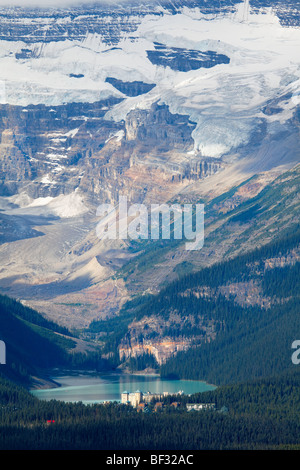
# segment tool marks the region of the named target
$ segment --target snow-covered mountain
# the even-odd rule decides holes
[[[28,12],[24,18],[22,9],[17,17],[7,14],[0,19],[1,102],[25,107],[31,104],[53,106],[76,102],[94,102],[113,97],[121,100],[120,104],[107,111],[105,120],[123,121],[132,109],[149,109],[152,104],[158,102],[167,105],[171,113],[186,114],[197,125],[193,131],[194,151],[210,157],[219,157],[249,140],[254,131],[264,122],[273,130],[275,122],[282,125],[292,117],[297,105],[300,84],[299,59],[300,30],[296,26],[284,27],[273,8],[261,8],[254,2],[254,10],[245,3],[224,2],[224,9],[216,8],[217,1],[202,9],[202,2],[177,2],[173,8],[167,2],[150,8],[147,4],[129,7],[127,3],[115,9],[112,5],[94,10],[75,10]],[[151,85],[150,92],[135,96],[117,87],[112,80],[127,82],[139,82]]]
[[[87,308],[80,323],[84,325],[106,305],[107,312],[115,311],[128,293],[124,282],[113,279],[113,274],[133,253],[121,250],[125,245],[105,246],[95,237],[96,207],[103,202],[116,203],[120,194],[126,194],[132,202],[165,202],[172,199],[197,200],[202,197],[211,198],[257,174],[264,174],[262,187],[276,175],[299,162],[300,44],[300,2],[289,0],[217,0],[182,0],[149,2],[145,1],[102,2],[64,7],[38,8],[4,7],[0,9],[0,183],[3,233],[0,254],[2,263],[1,288],[29,301],[40,296],[43,302],[54,295],[65,295],[76,292],[96,286],[95,308]],[[40,306],[49,312],[49,306]]]

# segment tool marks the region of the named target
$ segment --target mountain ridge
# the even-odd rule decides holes
[[[153,6],[140,4],[118,6],[82,8],[46,10],[5,10],[0,18],[0,33],[7,38],[0,41],[1,82],[0,119],[0,185],[1,255],[0,291],[36,309],[58,324],[76,329],[84,336],[93,321],[107,322],[103,334],[124,314],[123,307],[144,295],[156,294],[184,275],[235,257],[274,240],[298,223],[299,151],[299,2],[246,2],[163,2]],[[178,241],[99,240],[96,233],[98,204],[109,203],[117,208],[120,195],[128,196],[128,202],[149,205],[155,203],[205,203],[205,245],[199,252],[188,253]],[[229,301],[232,294],[240,300],[236,311],[248,304],[252,306],[273,305],[268,296],[260,294],[262,287],[251,280],[219,286],[219,292]],[[164,342],[170,349],[183,346],[173,338]],[[213,321],[205,326],[208,335],[215,336]],[[268,263],[289,263],[276,257]],[[299,255],[296,249],[290,256],[293,260]],[[203,323],[194,327],[203,332]],[[206,297],[214,295],[207,289]]]

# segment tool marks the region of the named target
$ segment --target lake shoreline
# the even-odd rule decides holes
[[[77,376],[85,375],[89,376],[96,375],[94,376],[107,375],[116,375],[120,376],[124,375],[124,377],[131,375],[155,377],[160,377],[160,374],[152,369],[148,369],[143,371],[138,371],[132,372],[127,369],[121,369],[108,371],[106,370],[102,371],[90,370],[77,370],[61,369],[59,370],[55,369],[51,371],[48,371],[47,375],[42,376],[38,377],[32,377],[32,383],[29,390],[34,390],[53,389],[61,387],[61,385],[58,380],[60,376],[72,375]]]
[[[29,386],[29,391],[35,390],[52,389],[59,388],[61,385],[50,377],[32,377],[32,381],[30,387]]]
[[[137,390],[147,393],[177,395],[178,393],[188,395],[214,390],[216,386],[208,384],[206,382],[198,380],[193,381],[191,380],[169,379],[161,378],[159,374],[142,372],[136,373],[126,373],[119,371],[108,372],[84,371],[77,371],[57,370],[56,368],[48,378],[37,384],[29,391],[35,396],[41,399],[49,400],[53,399],[68,402],[98,403],[119,401],[124,390],[133,393]]]
[[[28,390],[42,390],[46,389],[49,390],[59,388],[63,385],[59,382],[59,378],[67,375],[71,376],[73,375],[76,377],[87,375],[88,376],[98,376],[102,375],[123,376],[156,377],[160,377],[162,380],[166,380],[170,381],[174,380],[183,380],[186,382],[197,382],[204,383],[211,387],[217,388],[216,384],[210,384],[204,380],[192,379],[180,379],[182,378],[174,379],[165,377],[161,377],[158,372],[146,371],[136,371],[132,372],[128,370],[113,371],[96,371],[92,370],[88,371],[82,370],[78,371],[70,370],[62,370],[60,375],[57,373],[42,377],[32,377],[32,383]]]

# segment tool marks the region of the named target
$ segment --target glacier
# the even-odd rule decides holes
[[[192,135],[194,142],[194,150],[205,157],[219,158],[249,141],[253,133],[262,121],[284,123],[291,119],[299,102],[300,76],[300,58],[299,54],[300,30],[297,26],[285,27],[272,8],[252,8],[248,1],[239,3],[229,10],[225,9],[211,13],[203,13],[199,7],[184,5],[171,14],[163,2],[158,15],[157,7],[132,20],[134,24],[129,32],[123,31],[117,43],[112,46],[102,34],[88,32],[83,39],[65,38],[38,42],[35,36],[34,42],[6,40],[0,40],[0,103],[23,106],[42,104],[53,106],[76,102],[92,103],[111,97],[119,98],[121,102],[108,111],[105,118],[116,122],[124,120],[130,111],[137,109],[149,109],[154,102],[167,105],[172,113],[187,114],[196,125]],[[155,64],[150,61],[147,53],[155,50],[157,42],[168,48],[180,48],[187,51],[212,52],[227,56],[231,62],[217,64],[211,67],[185,71],[175,70],[164,64]],[[150,91],[142,96],[129,97],[113,86],[111,79],[152,85]],[[271,102],[287,95],[291,96],[276,114],[266,115],[262,110]],[[69,16],[47,18],[46,14],[42,29],[49,30],[59,23],[69,23]],[[108,25],[113,21],[110,8],[100,20]],[[122,18],[117,11],[117,23]],[[18,18],[20,24],[27,19]]]
[[[96,237],[96,207],[103,202],[115,204],[121,193],[126,194],[131,202],[152,203],[174,200],[191,201],[218,196],[258,174],[261,188],[279,174],[284,166],[293,167],[299,160],[300,29],[298,1],[282,0],[251,0],[245,3],[234,0],[175,0],[171,2],[161,0],[151,4],[142,1],[118,3],[112,6],[99,2],[92,7],[41,9],[0,8],[1,199],[2,217],[9,231],[2,234],[0,288],[63,320],[70,316],[76,325],[85,326],[96,316],[113,313],[129,294],[123,279],[109,278],[134,255],[123,241],[106,245]],[[155,277],[156,286],[165,280],[165,273],[179,262],[174,260]],[[65,306],[75,302],[83,305],[82,316]],[[149,60],[149,51],[160,52],[153,61]],[[151,272],[144,284],[148,288],[152,283]],[[84,310],[87,299],[93,305]],[[15,243],[6,243],[10,234]],[[180,58],[172,57],[179,48]]]
[[[275,13],[269,8],[249,12],[245,21],[245,4],[239,3],[234,11],[209,15],[201,13],[200,9],[183,7],[177,14],[149,14],[142,17],[134,32],[130,32],[130,36],[124,35],[115,48],[106,43],[99,33],[88,33],[84,39],[47,42],[0,41],[0,80],[1,86],[0,103],[25,106],[42,103],[50,107],[73,102],[94,102],[113,96],[123,100],[105,115],[108,120],[121,121],[132,109],[147,109],[155,102],[166,104],[172,113],[187,114],[197,125],[192,135],[195,143],[195,151],[209,157],[220,157],[248,141],[252,133],[261,120],[285,122],[291,118],[297,105],[300,75],[300,58],[299,53],[300,31],[298,27],[284,27]],[[151,63],[147,56],[147,51],[154,51],[157,41],[170,48],[178,47],[201,52],[210,51],[228,56],[230,64],[218,64],[209,69],[203,68],[182,72],[163,65]],[[109,76],[119,80],[131,82],[137,81],[156,85],[144,96],[130,97],[119,91],[108,81]],[[268,102],[289,93],[293,97],[276,116],[267,116],[261,111]]]
[[[209,15],[201,13],[199,8],[184,8],[177,14],[149,15],[142,17],[135,31],[123,36],[116,47],[109,46],[98,33],[88,33],[84,39],[47,42],[26,43],[0,40],[0,80],[1,85],[0,102],[24,106],[43,103],[48,106],[74,102],[93,102],[112,96],[124,99],[106,114],[107,119],[122,121],[132,109],[147,109],[155,102],[167,104],[172,113],[187,114],[198,125],[193,132],[196,151],[207,157],[220,157],[248,140],[260,119],[284,122],[291,118],[297,105],[297,100],[290,100],[276,117],[263,115],[262,108],[271,100],[289,93],[296,97],[299,92],[300,66],[299,46],[300,40],[300,29],[296,27],[285,28],[270,7],[254,13],[250,10],[245,21],[245,7],[242,3],[237,5],[235,11]],[[230,58],[230,64],[220,64],[208,69],[201,68],[185,72],[173,70],[169,67],[151,63],[147,56],[147,51],[154,51],[156,42],[162,43],[170,48],[179,46],[187,50],[208,51],[224,54]],[[108,77],[129,82],[138,81],[157,85],[145,95],[131,98],[120,92],[107,81]],[[18,58],[22,52],[27,51],[24,58]]]

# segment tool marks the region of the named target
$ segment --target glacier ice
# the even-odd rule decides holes
[[[296,27],[284,28],[270,8],[257,12],[249,11],[246,19],[241,4],[234,13],[230,12],[213,15],[204,15],[197,9],[184,8],[176,14],[146,15],[141,18],[134,32],[124,33],[116,47],[112,47],[104,41],[101,35],[88,33],[84,39],[67,39],[63,41],[25,43],[21,41],[0,41],[0,102],[24,106],[41,103],[51,106],[72,102],[91,102],[114,96],[124,100],[107,113],[106,118],[118,121],[126,118],[127,113],[136,108],[146,109],[156,102],[167,104],[171,112],[188,115],[197,125],[193,133],[195,150],[208,157],[220,157],[248,140],[259,119],[284,122],[291,118],[299,103],[300,63],[299,49],[300,39],[300,29]],[[162,43],[171,49],[177,47],[204,52],[210,50],[230,57],[230,64],[219,64],[209,69],[199,69],[182,72],[150,62],[146,52],[155,49],[155,42]],[[157,85],[144,95],[135,97],[127,97],[105,80],[109,77],[128,82],[140,81]],[[282,111],[275,115],[263,115],[262,110],[271,100],[292,92],[292,99],[284,103]],[[30,51],[23,55],[19,53],[23,50]]]

